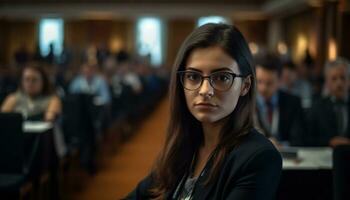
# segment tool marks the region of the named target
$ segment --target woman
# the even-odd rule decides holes
[[[59,113],[61,112],[61,101],[52,91],[50,82],[46,74],[43,69],[35,65],[31,65],[24,68],[22,72],[21,79],[21,83],[20,87],[18,91],[14,93],[9,95],[5,100],[1,108],[1,112],[17,112],[22,113],[25,117],[30,118],[38,118],[35,116],[42,116],[40,120],[50,121],[54,121]]]
[[[207,24],[196,29],[188,37],[183,44],[177,56],[171,77],[170,94],[171,115],[165,145],[150,175],[138,184],[137,188],[125,199],[230,199],[239,200],[256,199],[261,200],[273,199],[279,180],[282,165],[281,156],[269,140],[253,129],[253,116],[255,101],[255,74],[252,62],[252,57],[247,44],[240,32],[233,26],[222,24]]]

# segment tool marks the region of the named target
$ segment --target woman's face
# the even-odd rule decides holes
[[[43,86],[43,81],[41,76],[39,72],[33,69],[29,68],[28,68],[24,70],[22,79],[22,83],[23,89],[26,94],[30,96],[35,96],[40,94],[42,90]]]
[[[243,88],[243,78],[237,77],[233,79],[233,85],[226,91],[219,91],[213,88],[208,78],[204,79],[201,86],[195,90],[190,90],[184,89],[185,98],[189,110],[196,119],[203,123],[214,123],[226,117],[234,111],[240,96],[246,93]],[[185,70],[198,72],[203,76],[208,76],[215,72],[228,72],[241,75],[237,62],[220,47],[216,46],[213,47],[194,49],[190,54],[187,61]]]

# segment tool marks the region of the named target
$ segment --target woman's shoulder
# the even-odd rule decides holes
[[[13,92],[15,93],[12,93],[6,96],[6,99],[5,97],[4,101],[1,106],[1,111],[4,112],[12,112],[17,101],[18,97],[17,92]]]
[[[282,167],[282,159],[280,154],[267,138],[256,130],[252,130],[247,134],[246,134],[238,146],[237,146],[230,152],[221,172],[219,183],[222,183],[227,186],[220,190],[222,194],[228,194],[223,197],[226,199],[234,199],[238,198],[251,199],[262,199],[273,199],[274,194],[277,187]],[[252,191],[255,195],[251,196]]]
[[[22,90],[18,89],[19,90],[15,91],[14,92],[9,94],[8,97],[15,99],[22,98],[24,98],[26,96],[23,92]]]
[[[22,98],[23,95],[22,92],[18,91],[11,93],[5,97],[7,98],[4,100],[10,102],[14,103],[17,102],[18,99]]]
[[[21,92],[20,91],[16,91],[14,92],[13,92],[9,94],[8,94],[6,98],[11,99],[16,99],[20,94],[21,96]]]
[[[254,128],[252,129],[251,129],[249,133],[244,136],[243,137],[239,145],[238,144],[238,148],[243,148],[247,146],[252,146],[256,147],[252,149],[267,148],[271,148],[275,149],[275,147],[265,135]]]
[[[149,191],[151,187],[152,187],[154,183],[154,179],[152,176],[152,174],[149,174],[149,175],[139,182],[135,189],[126,196],[127,197],[122,198],[122,200],[126,200],[141,199],[150,199],[152,198],[152,194]]]
[[[245,164],[247,161],[260,156],[264,154],[267,154],[267,156],[271,156],[271,158],[276,158],[280,160],[280,154],[279,152],[271,142],[261,133],[254,129],[252,129],[249,133],[244,136],[243,137],[240,142],[236,147],[231,150],[228,156],[229,160],[235,160],[235,162],[240,161]]]

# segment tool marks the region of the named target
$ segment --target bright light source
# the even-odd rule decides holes
[[[113,36],[110,40],[110,48],[113,53],[116,53],[123,49],[124,43],[123,45],[123,40],[117,35],[118,36]]]
[[[150,60],[152,65],[156,65],[157,66],[161,65],[163,60],[162,49],[162,24],[160,19],[156,18],[141,18],[137,23],[137,49],[139,54],[143,56],[150,56]]]
[[[306,49],[307,51],[308,45],[308,41],[304,34],[298,34],[297,39],[295,59],[296,58],[295,60],[300,61],[304,58],[305,54]]]
[[[53,54],[57,56],[61,54],[63,48],[64,32],[64,23],[62,19],[42,19],[41,21],[40,19],[39,30],[39,42],[41,54],[42,56],[46,56],[49,54],[50,48],[50,44],[53,44],[54,49],[53,50]]]
[[[332,40],[331,38],[329,42],[328,53],[328,59],[331,60],[335,60],[337,57],[337,46],[336,42],[334,38],[332,38]]]

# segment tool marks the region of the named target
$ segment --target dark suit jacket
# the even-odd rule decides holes
[[[306,128],[307,126],[305,122],[304,112],[301,105],[301,99],[298,97],[280,90],[278,92],[279,97],[278,98],[279,115],[278,132],[278,140],[283,141],[288,141],[291,145],[296,146],[304,145],[306,140]],[[262,115],[258,114],[258,121],[259,125],[265,132],[267,136],[271,135],[268,130],[263,124],[261,119],[259,119]]]
[[[220,171],[218,177],[215,182],[205,186],[203,183],[208,176],[208,174],[199,177],[194,191],[193,198],[195,200],[203,200],[208,199],[215,200],[270,200],[274,199],[275,194],[279,181],[282,165],[282,160],[280,154],[268,139],[260,133],[253,129],[249,134],[245,136],[242,142],[228,154],[223,163]],[[125,199],[131,200],[142,199],[149,199],[148,189],[152,186],[152,180],[151,176],[149,176],[141,181],[133,192],[128,195]],[[172,199],[173,191],[169,191],[165,199]],[[210,167],[211,160],[209,160],[209,165]]]
[[[309,127],[309,144],[313,146],[328,146],[331,138],[339,135],[339,131],[337,126],[335,109],[334,108],[334,103],[332,102],[330,97],[324,97],[315,102],[310,112]],[[348,100],[348,119],[350,119],[350,104]],[[347,133],[347,137],[350,138],[350,127],[348,124]]]

